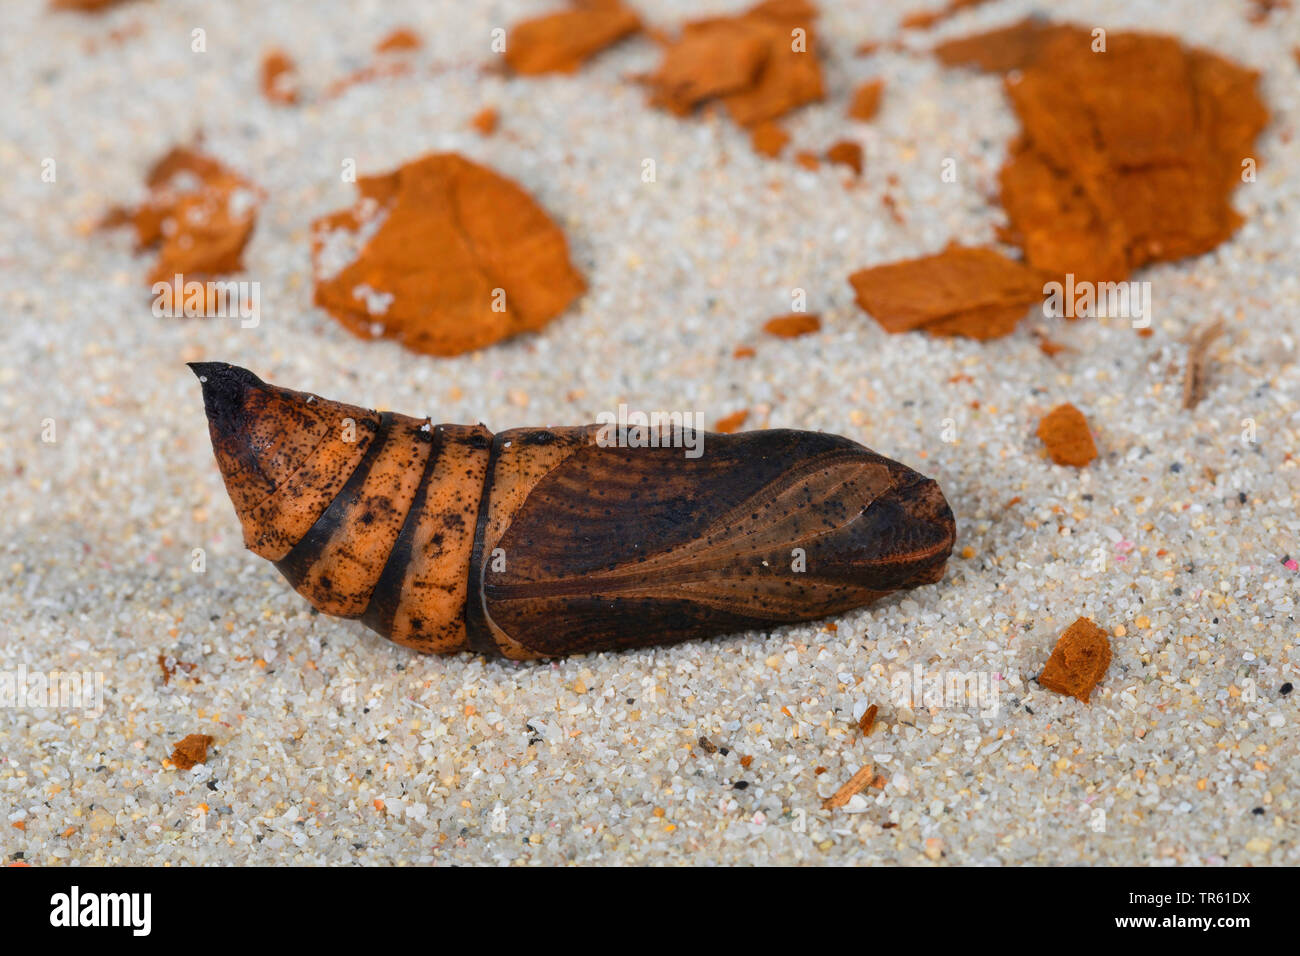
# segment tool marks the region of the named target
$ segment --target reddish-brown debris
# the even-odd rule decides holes
[[[872,267],[853,274],[849,279],[857,294],[857,303],[889,332],[896,333],[922,329],[934,335],[953,335],[986,340],[1010,333],[1034,304],[1043,301],[1044,275],[989,248],[952,245],[939,254]]]
[[[573,0],[570,8],[517,23],[507,31],[504,55],[508,68],[516,74],[533,75],[554,72],[575,72],[589,59],[606,48],[641,30],[642,26],[637,13],[619,0]]]
[[[1057,693],[1074,697],[1087,704],[1092,691],[1104,676],[1111,662],[1112,654],[1108,635],[1089,618],[1080,617],[1061,635],[1038,680],[1039,685]]]
[[[356,206],[319,219],[312,225],[316,304],[325,308],[350,331],[363,338],[389,337],[414,350],[439,355],[453,355],[483,347],[522,332],[537,330],[564,311],[586,287],[570,260],[565,235],[544,211],[518,184],[457,154],[429,154],[387,174],[358,178],[359,201]]]
[[[1056,407],[1040,421],[1037,432],[1053,462],[1060,465],[1083,467],[1096,458],[1098,453],[1086,418],[1074,405],[1066,403]]]

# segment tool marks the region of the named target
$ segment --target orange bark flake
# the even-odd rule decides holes
[[[100,225],[108,227],[130,224],[135,228],[137,251],[157,247],[158,258],[148,277],[149,285],[161,281],[172,283],[176,274],[190,280],[241,271],[243,250],[253,230],[261,194],[252,184],[214,159],[190,148],[177,146],[156,162],[147,175],[148,198],[135,209],[116,207],[108,212]]]
[[[50,0],[50,9],[57,10],[66,10],[91,13],[101,13],[112,7],[130,1],[128,0]]]
[[[208,750],[214,742],[214,737],[203,734],[191,734],[175,744],[170,760],[179,770],[188,770],[199,764],[206,763]]]
[[[872,120],[878,114],[884,86],[883,79],[874,79],[859,86],[856,90],[847,113],[850,118],[865,122]]]
[[[827,160],[833,163],[847,166],[852,169],[855,175],[861,175],[863,167],[863,150],[860,144],[850,140],[843,140],[837,142],[830,147],[826,154]]]
[[[751,140],[754,150],[761,155],[773,158],[778,157],[789,141],[790,137],[789,133],[771,121],[757,124],[751,131]]]
[[[1043,442],[1051,459],[1057,464],[1083,467],[1097,457],[1097,450],[1087,422],[1082,413],[1072,404],[1066,403],[1056,407],[1040,421],[1037,431],[1038,436]]]
[[[905,29],[928,29],[948,19],[963,10],[977,6],[988,0],[951,0],[944,7],[929,11],[918,11],[904,16],[900,24]]]
[[[283,51],[278,49],[272,49],[264,53],[261,65],[261,90],[267,100],[278,105],[293,105],[299,101],[299,92],[296,74],[297,67],[293,60]]]
[[[423,41],[417,33],[408,28],[397,28],[388,34],[375,45],[375,52],[379,53],[411,51],[421,47]]]
[[[1107,633],[1089,619],[1080,617],[1061,635],[1038,680],[1039,685],[1057,693],[1074,697],[1087,704],[1092,691],[1105,674],[1111,662],[1112,654]]]
[[[727,434],[735,432],[744,424],[748,417],[749,413],[748,409],[742,409],[716,421],[714,426],[714,430],[720,433]]]
[[[483,136],[490,136],[495,132],[499,124],[499,113],[494,107],[486,107],[474,116],[471,121],[471,125]]]
[[[874,727],[878,712],[878,705],[869,705],[859,722],[859,729],[864,736],[869,735]]]
[[[533,75],[555,72],[575,72],[591,57],[642,28],[640,20],[635,12],[618,0],[575,0],[570,8],[517,23],[507,31],[505,58],[508,68],[516,74]]]
[[[361,200],[352,208],[318,219],[313,225],[315,302],[361,338],[391,337],[414,351],[449,356],[480,348],[527,331],[536,331],[563,312],[585,288],[585,281],[570,262],[566,237],[541,207],[517,184],[456,154],[429,154],[386,174],[357,179]]]
[[[818,10],[808,0],[768,0],[737,16],[721,16],[687,22],[676,39],[667,40],[663,59],[658,70],[643,79],[651,89],[650,103],[683,116],[709,101],[718,100],[737,124],[748,127],[774,120],[799,107],[824,98],[824,84],[812,28]]]
[[[988,72],[1007,72],[1026,69],[1035,61],[1046,44],[1057,36],[1072,34],[1073,28],[1035,18],[1028,18],[1009,26],[971,36],[954,38],[935,46],[934,52],[938,59],[947,66],[969,66]]]
[[[820,167],[820,159],[817,154],[810,151],[800,151],[795,156],[796,162],[805,169],[811,171],[817,171]]]
[[[764,323],[763,330],[768,333],[783,338],[793,338],[817,332],[821,329],[821,320],[817,314],[791,313],[789,315],[773,318]]]
[[[1043,299],[1044,275],[989,248],[951,245],[941,253],[864,269],[849,276],[858,302],[887,332],[898,333],[922,329],[933,335],[953,335],[985,340],[1009,334],[1027,313],[1031,305]]]

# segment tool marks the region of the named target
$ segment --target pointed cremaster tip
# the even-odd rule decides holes
[[[264,383],[248,370],[222,362],[187,363],[202,385],[205,409],[209,421],[215,424],[228,427],[238,419],[244,407],[247,393],[250,388],[264,387]]]

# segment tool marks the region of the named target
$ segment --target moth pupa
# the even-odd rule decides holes
[[[494,434],[482,425],[452,425],[349,405],[267,384],[245,369],[222,363],[196,363],[215,455],[249,549],[272,562],[296,590],[323,613],[357,620],[393,641],[426,653],[473,651],[519,660],[665,644],[824,618],[941,578],[955,538],[954,518],[937,482],[841,436],[788,429],[702,435],[702,454],[690,458],[671,434],[651,448],[609,438],[609,425],[516,428]]]

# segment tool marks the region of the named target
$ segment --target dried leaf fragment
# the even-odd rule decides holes
[[[520,333],[539,329],[565,310],[586,286],[570,260],[565,236],[543,209],[517,184],[456,154],[427,154],[390,173],[357,179],[361,200],[353,207],[319,219],[312,225],[316,304],[326,309],[351,332],[363,338],[391,337],[412,350],[446,356],[480,348]]]
[[[179,770],[190,770],[195,766],[206,762],[208,750],[214,742],[214,738],[210,735],[200,734],[191,734],[175,744],[170,760]]]
[[[1096,458],[1098,453],[1086,418],[1074,405],[1066,403],[1056,407],[1040,421],[1036,433],[1043,442],[1051,459],[1055,464],[1083,467]]]
[[[254,228],[260,193],[252,184],[216,160],[188,147],[176,147],[155,163],[145,179],[151,195],[136,209],[116,208],[107,213],[101,225],[108,227],[129,224],[136,230],[137,250],[158,246],[158,258],[148,278],[149,283],[163,282],[172,283],[176,274],[190,280],[242,270],[242,252]]]
[[[1232,191],[1254,167],[1253,146],[1269,115],[1258,95],[1258,75],[1216,55],[1185,47],[1174,37],[1133,33],[1109,33],[1104,51],[1097,50],[1091,29],[1027,19],[1010,27],[942,44],[934,50],[941,60],[1008,74],[1005,88],[1023,127],[1000,174],[1001,200],[1010,222],[1008,233],[1024,251],[1027,263],[1050,272],[1092,282],[1121,281],[1141,265],[1203,254],[1232,236],[1241,221],[1229,203]]]
[[[951,39],[936,46],[933,51],[939,60],[948,66],[969,66],[988,72],[1007,72],[1024,69],[1036,62],[1048,41],[1057,35],[1071,32],[1074,28],[1052,23],[1042,18],[1029,17],[1008,26],[970,36]]]
[[[1080,617],[1063,632],[1037,681],[1040,685],[1056,693],[1072,696],[1085,703],[1089,702],[1091,692],[1104,676],[1111,662],[1112,654],[1109,639],[1105,631],[1088,618]]]
[[[1044,274],[988,248],[951,245],[941,253],[863,269],[850,276],[858,304],[888,332],[895,333],[923,329],[933,335],[955,335],[984,340],[1009,334],[1026,314],[1032,304],[1043,301]]]
[[[764,323],[763,330],[768,333],[783,338],[793,338],[813,333],[821,329],[820,315],[803,313],[792,313],[788,315],[770,319]]]
[[[628,36],[642,29],[638,15],[619,0],[573,0],[570,8],[517,23],[508,30],[505,58],[508,68],[516,74],[533,75],[555,72],[575,72],[590,58]]]
[[[687,22],[676,39],[668,41],[660,67],[644,79],[651,89],[650,103],[683,116],[709,100],[719,100],[735,122],[747,127],[779,118],[794,109],[824,97],[824,85],[811,27],[818,11],[808,0],[768,0],[739,15]]]

